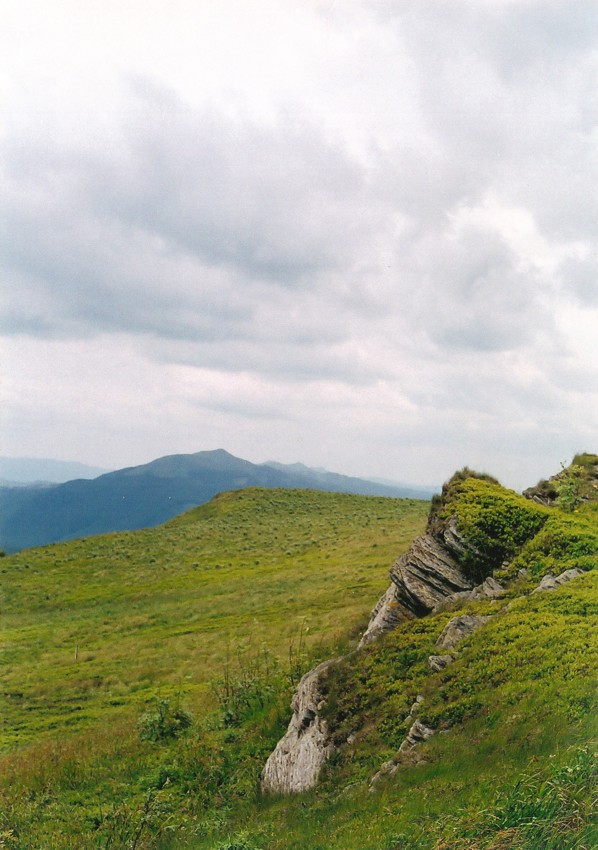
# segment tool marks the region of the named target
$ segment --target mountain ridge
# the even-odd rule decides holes
[[[186,454],[167,455],[144,464],[105,473],[94,479],[76,479],[52,487],[0,488],[0,547],[8,552],[98,534],[156,526],[198,505],[203,504],[219,493],[254,486],[270,488],[309,489],[396,498],[430,498],[433,493],[424,489],[395,487],[329,472],[311,471],[305,466],[299,472],[294,465],[253,464],[222,449]]]

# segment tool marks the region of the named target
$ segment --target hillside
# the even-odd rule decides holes
[[[302,465],[256,464],[237,458],[222,450],[167,456],[141,466],[127,468],[102,475],[92,480],[73,480],[54,487],[0,488],[0,548],[10,553],[29,547],[115,531],[132,530],[159,525],[193,507],[208,502],[216,493],[249,487],[317,489],[323,491],[410,498],[429,498],[432,494],[424,489],[386,486],[369,481],[311,469]]]
[[[50,546],[3,559],[1,604],[5,622],[2,682],[5,753],[0,766],[0,846],[50,848],[90,847],[221,850],[589,850],[598,843],[592,808],[596,787],[596,721],[598,514],[598,457],[585,455],[560,481],[552,507],[517,495],[489,478],[465,470],[452,478],[432,504],[320,493],[255,490],[226,494],[157,529]],[[264,767],[291,718],[290,704],[300,676],[320,664],[318,704],[300,717],[300,738],[317,719],[326,740],[326,759],[311,791],[287,795],[262,793]],[[362,641],[384,606],[376,605],[390,564],[391,586],[382,598],[394,614],[369,642]],[[447,643],[456,621],[477,626]],[[442,582],[430,572],[429,549],[444,576]]]

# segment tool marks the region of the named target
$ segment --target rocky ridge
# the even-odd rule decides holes
[[[442,498],[432,506],[426,532],[415,540],[408,551],[397,560],[390,570],[391,584],[372,611],[369,623],[357,649],[363,648],[405,621],[441,611],[454,604],[460,604],[465,601],[496,600],[507,592],[492,575],[487,575],[482,583],[476,585],[463,565],[467,558],[475,558],[478,553],[472,544],[457,528],[457,518],[454,514],[439,520],[439,507],[446,501],[454,478],[463,481],[464,470],[444,485]],[[322,768],[334,750],[326,724],[319,714],[324,704],[319,684],[319,677],[340,658],[321,664],[303,677],[292,704],[293,714],[286,734],[271,755],[262,774],[262,790],[271,793],[290,793],[309,789],[316,785]],[[444,652],[430,656],[428,663],[432,672],[437,672],[454,662],[454,650],[461,642],[494,617],[466,614],[454,618],[445,626],[436,643],[436,647]],[[407,719],[413,721],[397,755],[412,749],[430,738],[435,732],[416,717],[422,698],[418,697]],[[572,569],[556,577],[546,575],[533,593],[556,589],[562,584],[581,575],[583,571]],[[372,789],[382,777],[391,775],[398,769],[399,761],[393,759],[383,765],[371,781]]]

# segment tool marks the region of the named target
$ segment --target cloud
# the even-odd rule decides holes
[[[100,402],[87,385],[96,379],[111,410],[101,415],[112,446],[147,447],[147,455],[204,447],[213,430],[230,440],[229,449],[273,456],[331,466],[350,472],[387,474],[388,456],[412,467],[414,480],[435,479],[434,452],[465,464],[467,451],[506,463],[511,451],[521,458],[584,439],[597,427],[595,326],[598,316],[595,239],[595,119],[590,112],[597,53],[591,35],[594,3],[523,0],[436,3],[433,10],[417,2],[271,3],[180,4],[175,16],[169,4],[109,4],[98,22],[79,4],[60,1],[55,15],[33,0],[14,6],[5,34],[6,71],[1,79],[10,106],[3,134],[2,323],[8,368],[28,389],[29,401],[9,400],[16,422],[33,447],[36,421],[55,421],[55,441],[60,444],[60,408],[81,422],[80,432],[99,438],[92,411]],[[81,437],[80,460],[114,465],[110,457],[84,455]],[[285,436],[290,435],[301,452],[284,455]],[[130,423],[138,408],[138,435]]]

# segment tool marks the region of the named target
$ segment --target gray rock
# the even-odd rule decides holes
[[[433,655],[428,658],[428,663],[433,672],[438,672],[450,665],[454,660],[452,656],[447,654],[448,655]]]
[[[436,731],[417,720],[415,720],[399,749],[399,753],[410,750],[429,739]],[[380,780],[387,777],[391,777],[399,770],[400,763],[397,759],[400,757],[396,757],[384,763],[370,781],[370,792],[374,791],[376,786]],[[410,717],[423,701],[423,697],[418,696],[411,710]]]
[[[383,764],[370,781],[370,792],[374,791],[376,786],[381,779],[392,776],[398,771],[398,764],[393,758]]]
[[[437,613],[445,610],[456,603],[471,601],[477,601],[485,599],[496,599],[503,595],[506,591],[493,577],[489,576],[482,584],[475,587],[471,590],[458,592],[450,595],[435,606],[432,613]]]
[[[412,748],[426,741],[435,734],[435,730],[427,726],[418,720],[415,720],[408,733],[407,736],[399,748],[399,752],[403,752]]]
[[[420,707],[424,700],[424,697],[421,695],[417,695],[415,702],[412,704],[408,717],[414,717],[418,712]]]
[[[291,703],[293,714],[286,733],[268,759],[261,775],[261,788],[264,793],[288,794],[309,790],[316,785],[322,768],[334,749],[330,739],[326,722],[318,715],[318,708],[322,707],[322,694],[320,690],[320,677],[328,667],[337,663],[338,659],[332,659],[324,662],[303,676]]]
[[[359,649],[371,643],[384,633],[392,630],[406,619],[405,612],[399,605],[395,597],[396,589],[392,583],[385,593],[380,599],[372,611],[367,629],[360,641]]]
[[[360,647],[367,645],[385,632],[394,629],[400,622],[430,613],[437,605],[456,593],[473,590],[473,583],[466,577],[457,557],[466,549],[463,538],[459,537],[454,519],[449,522],[440,539],[428,533],[416,538],[409,550],[397,560],[390,570],[391,585],[373,610],[368,627],[360,643]]]
[[[573,568],[562,573],[556,577],[550,574],[545,575],[540,583],[532,592],[532,594],[556,589],[566,583],[584,574],[584,571],[576,568]]]
[[[452,619],[443,630],[436,643],[436,647],[443,649],[452,649],[458,645],[463,639],[474,632],[491,619],[491,616],[482,616],[469,614],[465,614]]]

